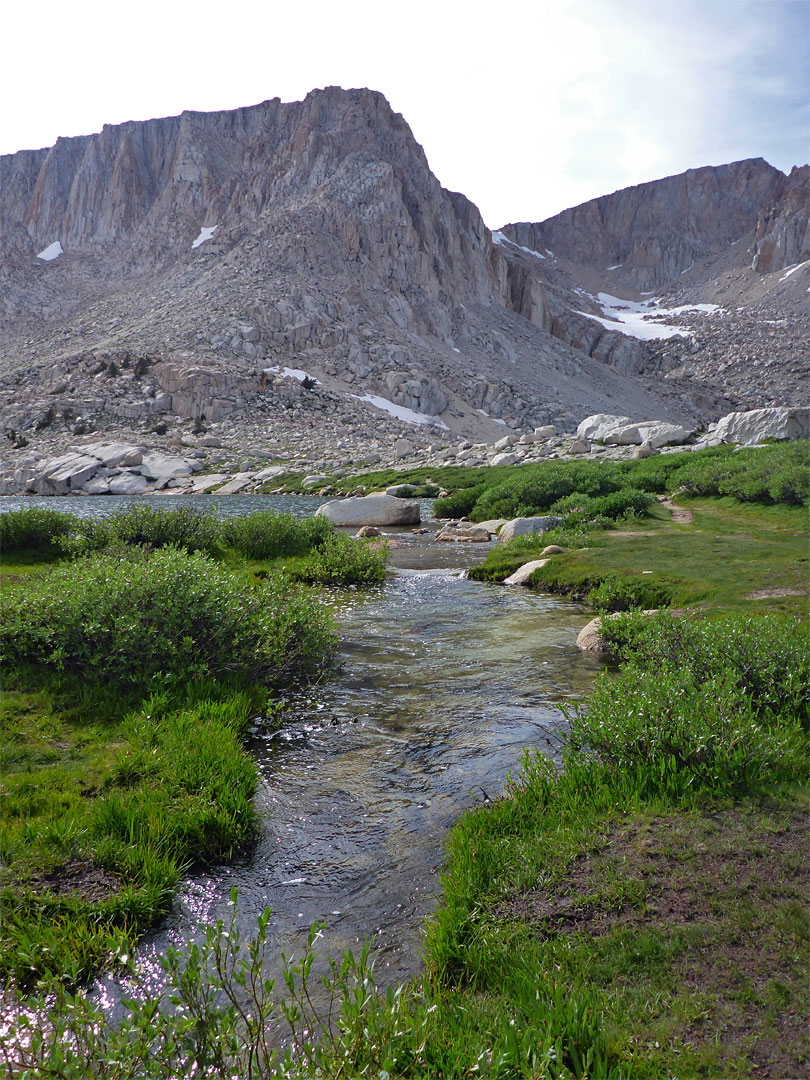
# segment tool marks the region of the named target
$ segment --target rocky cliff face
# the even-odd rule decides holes
[[[810,327],[807,298],[809,271],[808,211],[810,168],[804,165],[786,176],[760,158],[719,167],[707,167],[624,190],[584,204],[542,222],[506,224],[500,232],[499,254],[506,264],[499,272],[516,311],[542,313],[543,324],[554,336],[599,361],[633,375],[654,375],[721,391],[735,401],[769,406],[789,404],[806,396],[803,384],[810,376]],[[656,329],[655,322],[680,326],[683,335],[670,336],[666,326]]]
[[[778,196],[786,177],[762,159],[752,159],[717,167],[707,167],[626,189],[574,207],[540,223],[517,223],[503,227],[503,233],[520,245],[538,250],[548,249],[578,265],[601,270],[620,266],[623,281],[642,291],[660,289],[704,257],[717,254],[756,226],[759,212]]]
[[[771,205],[760,208],[757,221],[754,248],[753,269],[760,273],[767,273],[783,269],[803,262],[810,258],[810,166],[794,167],[787,179],[783,177]]]
[[[59,140],[51,150],[21,153],[0,159],[0,232],[20,254],[34,255],[58,239],[67,255],[135,256],[140,265],[161,266],[186,256],[202,227],[218,226],[217,244],[262,235],[297,262],[336,254],[364,269],[370,264],[389,286],[418,299],[419,315],[428,314],[448,287],[462,300],[488,296],[491,276],[486,257],[490,238],[476,208],[462,196],[444,191],[428,168],[424,154],[405,123],[378,93],[331,88],[310,94],[303,102],[284,104],[277,100],[231,112],[195,114],[104,128],[100,135]],[[439,308],[432,317],[447,322]]]

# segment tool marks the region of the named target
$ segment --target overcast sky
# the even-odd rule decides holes
[[[469,0],[303,0],[297,4],[286,0],[140,0],[136,5],[94,0],[41,0],[37,5],[7,4],[3,14],[4,57],[0,72],[0,153],[51,145],[58,136],[96,132],[105,124],[176,114],[186,109],[215,110],[253,104],[277,96],[286,101],[301,99],[311,89],[332,84],[379,89],[408,121],[441,183],[472,198],[491,227],[518,220],[539,220],[592,197],[698,166],[760,156],[786,171],[810,158],[810,0],[515,0],[485,3],[478,14]]]

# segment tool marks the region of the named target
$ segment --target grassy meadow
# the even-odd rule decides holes
[[[241,741],[246,727],[258,715],[273,723],[275,689],[315,673],[331,656],[338,640],[330,614],[301,583],[360,584],[382,580],[386,551],[336,533],[326,519],[264,513],[226,524],[187,507],[160,511],[143,504],[94,522],[38,508],[0,515],[3,693],[0,711],[0,978],[27,992],[45,978],[73,987],[129,954],[138,937],[168,909],[179,881],[188,870],[229,858],[249,844],[258,827],[252,799],[258,774]]]
[[[241,941],[235,920],[210,926],[204,943],[162,957],[176,1009],[135,996],[122,1023],[114,1027],[76,985],[112,959],[127,965],[133,940],[167,903],[181,869],[227,856],[251,840],[254,773],[238,738],[249,716],[273,713],[267,698],[279,681],[300,677],[327,660],[335,633],[300,582],[378,581],[385,560],[368,545],[349,548],[322,524],[245,520],[207,533],[204,523],[153,522],[148,537],[131,523],[79,529],[59,523],[8,552],[3,580],[5,667],[2,820],[2,969],[34,1006],[19,1022],[23,1037],[1,1049],[10,1075],[63,1078],[316,1077],[664,1080],[803,1077],[808,1067],[810,928],[807,907],[808,730],[810,723],[807,512],[810,459],[806,442],[738,451],[728,447],[619,463],[595,461],[345,477],[345,490],[400,481],[446,489],[435,512],[477,520],[552,512],[563,524],[543,536],[494,545],[474,575],[494,583],[553,543],[562,549],[532,576],[531,588],[584,598],[598,612],[622,612],[602,628],[615,662],[584,703],[567,709],[556,760],[528,750],[498,797],[464,815],[449,835],[440,906],[427,927],[424,974],[401,987],[378,988],[368,947],[332,960],[320,997],[312,994],[319,925],[301,954],[285,960],[283,986],[262,976],[267,912],[251,941]],[[185,581],[180,613],[145,603],[143,621],[133,626],[132,600],[154,597],[157,581]],[[166,666],[154,626],[168,616],[176,620]]]

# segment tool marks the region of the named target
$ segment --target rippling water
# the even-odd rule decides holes
[[[256,720],[248,738],[262,775],[257,797],[263,821],[261,837],[249,856],[186,882],[170,920],[143,942],[139,958],[155,993],[163,977],[156,957],[170,945],[182,946],[199,934],[202,923],[230,917],[229,894],[237,886],[242,933],[251,934],[258,914],[268,905],[272,907],[270,962],[273,975],[279,951],[299,953],[312,920],[325,919],[327,927],[321,949],[329,955],[373,937],[378,954],[377,972],[382,982],[399,980],[417,970],[423,920],[436,904],[446,834],[463,810],[501,791],[508,773],[518,771],[523,747],[545,746],[545,734],[560,724],[559,702],[584,696],[601,665],[575,648],[575,636],[588,617],[582,606],[513,589],[476,583],[463,576],[463,566],[484,556],[480,546],[438,544],[411,537],[392,553],[393,571],[383,587],[328,594],[342,627],[339,664],[318,686],[291,701],[282,729]],[[116,990],[108,983],[103,990],[114,1002]]]
[[[518,771],[523,747],[546,747],[545,736],[560,723],[559,702],[584,697],[602,664],[575,648],[576,634],[589,617],[581,605],[512,588],[475,583],[464,576],[464,568],[483,558],[487,545],[442,544],[400,529],[390,559],[392,570],[383,587],[323,591],[323,599],[334,609],[342,632],[338,663],[317,685],[290,699],[282,728],[257,718],[248,739],[262,774],[257,796],[263,824],[259,841],[247,856],[187,881],[176,899],[171,917],[141,943],[138,959],[153,993],[159,993],[163,977],[157,958],[170,944],[181,947],[201,935],[203,923],[230,917],[230,888],[239,890],[239,919],[243,934],[250,935],[263,908],[271,905],[269,963],[276,976],[278,952],[299,953],[312,920],[325,919],[327,926],[322,951],[331,954],[373,937],[379,955],[377,970],[382,982],[399,980],[418,970],[422,926],[437,899],[446,833],[465,809],[501,791],[508,774]],[[304,496],[149,496],[150,504],[211,506],[223,518],[266,508],[309,514],[323,499]],[[0,510],[39,504],[91,517],[144,498],[67,497],[63,498],[3,497]],[[114,1014],[121,988],[113,979],[97,987]]]
[[[293,514],[298,517],[310,515],[325,501],[324,497],[301,495],[226,495],[209,494],[185,495],[156,493],[145,495],[121,496],[0,496],[0,513],[37,506],[88,518],[103,518],[121,509],[134,505],[146,505],[158,508],[171,508],[191,506],[199,510],[210,509],[221,519],[245,516],[260,510],[270,509]]]

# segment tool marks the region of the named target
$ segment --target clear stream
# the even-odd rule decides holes
[[[545,747],[545,735],[560,724],[559,702],[583,699],[602,664],[575,648],[576,634],[589,617],[583,606],[517,589],[468,581],[463,570],[483,558],[489,545],[436,543],[433,537],[392,530],[398,545],[390,553],[387,583],[371,589],[324,590],[324,598],[337,615],[342,640],[337,663],[318,683],[291,697],[282,727],[257,717],[248,738],[262,775],[257,795],[263,823],[259,840],[248,856],[188,879],[175,902],[172,916],[142,942],[138,957],[153,992],[159,991],[163,976],[157,958],[169,945],[182,946],[200,935],[203,923],[230,918],[230,890],[239,889],[238,917],[244,936],[253,932],[258,914],[268,905],[273,909],[269,958],[275,967],[280,951],[298,955],[313,920],[327,921],[321,952],[331,955],[373,937],[380,983],[397,982],[419,969],[422,926],[437,900],[445,837],[464,809],[499,793],[509,772],[517,773],[524,747]],[[222,516],[252,512],[262,506],[309,514],[320,500],[308,497],[237,496],[182,497],[182,504],[213,505]],[[97,497],[43,498],[42,504],[76,513],[108,513],[125,500]],[[120,991],[112,980],[98,988],[113,1008]],[[178,506],[177,497],[167,496],[159,501]],[[14,500],[15,504],[32,505],[33,498]],[[0,509],[13,508],[5,497]]]

